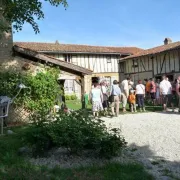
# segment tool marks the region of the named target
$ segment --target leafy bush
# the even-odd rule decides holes
[[[36,111],[49,110],[54,104],[55,99],[59,96],[61,92],[58,84],[57,81],[58,70],[51,68],[50,69],[46,69],[45,73],[41,72],[34,76],[30,74],[22,74],[14,72],[1,72],[0,75],[0,91],[1,95],[5,95],[11,97],[15,96],[18,90],[17,84],[22,83],[31,89],[23,89],[17,98],[16,98],[14,103],[17,105],[22,106],[26,109],[32,111]]]
[[[76,94],[72,94],[74,95],[71,95],[71,100],[77,100],[77,98]]]
[[[71,100],[71,99],[70,95],[65,95],[65,100]]]
[[[43,151],[46,151],[50,147],[63,147],[68,149],[72,153],[80,153],[86,149],[91,149],[100,156],[109,158],[118,154],[121,150],[126,144],[125,140],[120,134],[120,130],[116,129],[108,130],[104,124],[102,120],[98,119],[95,120],[87,111],[80,110],[67,114],[62,112],[57,116],[55,121],[50,120],[50,119],[43,123],[36,124],[34,130],[29,132],[25,137],[27,142],[34,148],[34,152],[38,153],[41,155]]]
[[[68,100],[77,100],[77,96],[74,94],[70,95],[65,95],[65,99]]]

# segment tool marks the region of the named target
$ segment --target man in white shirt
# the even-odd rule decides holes
[[[127,98],[128,100],[129,92],[129,83],[131,79],[128,77],[127,79],[123,80],[121,84],[122,98],[123,108],[123,112],[126,112]]]
[[[161,78],[163,79],[160,84],[160,95],[162,96],[163,102],[163,106],[165,112],[167,109],[167,104],[170,103],[171,103],[172,99],[172,87],[171,83],[170,83],[165,75]]]
[[[178,101],[179,113],[180,111],[180,76],[178,76],[177,81],[176,88],[176,92]]]

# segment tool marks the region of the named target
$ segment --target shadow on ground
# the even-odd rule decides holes
[[[128,152],[127,150],[128,156],[129,156],[134,159],[138,160],[138,162],[142,163],[147,170],[157,178],[155,179],[162,180],[169,180],[173,179],[176,180],[180,180],[180,162],[178,161],[170,161],[164,158],[165,157],[156,156],[154,152],[151,150],[149,146],[137,146],[136,144],[132,144],[128,146]]]

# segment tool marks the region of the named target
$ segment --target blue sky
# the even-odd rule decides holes
[[[144,48],[149,48],[163,44],[164,37],[170,37],[173,41],[180,41],[180,0],[68,0],[69,6],[66,11],[63,7],[58,7],[58,8],[50,6],[47,2],[43,4],[43,10],[45,14],[45,19],[39,21],[40,33],[36,35],[29,24],[25,24],[22,31],[14,34],[14,41],[55,42],[57,39],[60,43],[77,44],[102,45],[107,46],[134,46]]]

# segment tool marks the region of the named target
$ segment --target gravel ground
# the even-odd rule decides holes
[[[112,127],[121,128],[123,135],[128,143],[128,152],[130,156],[142,163],[143,163],[147,170],[153,174],[157,179],[162,179],[164,180],[180,178],[180,114],[166,113],[141,113],[137,114],[129,114],[121,115],[116,118],[104,118],[106,125]]]

